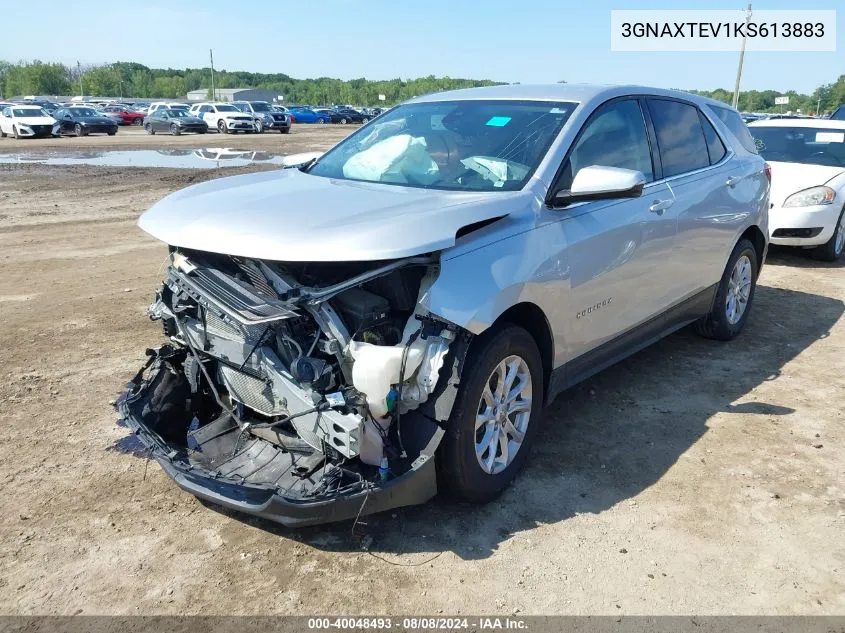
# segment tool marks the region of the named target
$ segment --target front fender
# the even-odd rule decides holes
[[[564,232],[559,222],[552,222],[490,243],[452,258],[444,253],[439,276],[420,300],[421,306],[430,312],[477,335],[490,328],[506,310],[519,303],[528,302],[537,305],[545,314],[552,331],[555,367],[563,361],[570,288],[570,270]]]

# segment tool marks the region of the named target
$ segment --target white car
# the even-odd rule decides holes
[[[188,104],[177,102],[153,102],[145,112],[148,115],[154,112],[159,109],[174,109],[189,110],[190,106]]]
[[[215,128],[221,133],[233,133],[238,132],[251,133],[257,130],[252,116],[243,112],[232,104],[211,102],[195,103],[190,109],[190,114],[204,120],[210,128]]]
[[[45,112],[42,108],[36,106],[10,105],[0,111],[0,137],[12,136],[19,138],[51,136],[56,120]]]
[[[845,249],[845,152],[845,121],[814,119],[777,119],[753,122],[748,126],[759,152],[772,168],[771,206],[769,214],[770,243],[812,249],[812,254],[820,260],[836,261]]]

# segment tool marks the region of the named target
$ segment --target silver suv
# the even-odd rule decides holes
[[[118,403],[121,414],[179,486],[203,499],[294,526],[324,522],[426,501],[442,489],[479,503],[494,498],[526,463],[545,406],[563,390],[689,323],[707,337],[728,341],[745,326],[767,248],[770,175],[738,113],[723,104],[689,94],[648,88],[557,85],[550,87],[502,86],[443,93],[414,99],[386,113],[323,154],[290,158],[286,169],[236,176],[195,185],[163,199],[140,218],[140,227],[169,245],[171,265],[149,315],[162,323],[169,343],[153,351]]]

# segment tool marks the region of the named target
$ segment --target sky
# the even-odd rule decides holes
[[[68,64],[96,64],[131,60],[153,67],[207,67],[209,47],[214,49],[215,68],[259,72],[282,72],[296,78],[319,77],[390,79],[432,75],[526,83],[580,82],[595,83],[632,83],[677,89],[733,89],[738,53],[688,52],[610,52],[610,9],[736,9],[740,20],[745,0],[712,0],[697,3],[608,0],[582,0],[576,4],[552,0],[329,0],[305,1],[253,0],[244,3],[227,0],[144,0],[140,3],[80,3],[71,19],[33,19],[34,4],[23,2],[6,2],[2,22],[17,26],[0,30],[0,59],[58,61]],[[795,90],[807,93],[845,73],[845,7],[840,0],[815,0],[804,9],[839,9],[836,52],[755,52],[747,53],[741,89]],[[39,0],[36,12],[41,16],[66,14],[67,2]],[[802,9],[795,0],[769,0],[754,4],[754,9]]]

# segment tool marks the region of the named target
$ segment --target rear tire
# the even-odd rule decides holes
[[[718,287],[711,312],[694,324],[695,331],[704,337],[723,341],[731,340],[740,333],[744,326],[752,306],[759,268],[757,254],[753,244],[747,239],[743,238],[736,245],[730,257]]]
[[[845,207],[840,214],[832,236],[828,242],[813,249],[811,253],[814,258],[822,261],[833,262],[838,260],[842,255],[845,250]]]
[[[538,429],[542,410],[544,377],[541,357],[535,341],[527,331],[515,325],[503,324],[481,335],[473,342],[452,413],[438,453],[439,480],[442,486],[456,496],[475,502],[486,502],[494,498],[507,487],[525,464]],[[509,386],[501,381],[499,370],[504,362],[504,376],[516,373]],[[503,404],[505,396],[518,390],[517,396],[508,404]]]

